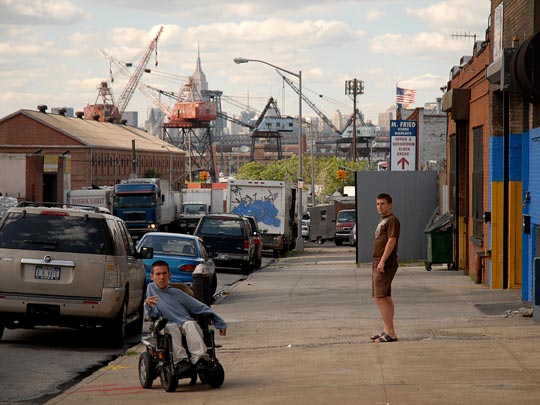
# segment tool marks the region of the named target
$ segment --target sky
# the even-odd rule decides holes
[[[101,49],[121,61],[137,64],[162,25],[163,31],[158,41],[157,56],[153,54],[147,66],[153,72],[143,74],[141,82],[158,89],[178,93],[184,82],[195,70],[198,50],[210,89],[223,91],[222,110],[232,116],[248,106],[260,112],[270,96],[276,100],[283,115],[298,115],[298,96],[280,77],[272,67],[261,63],[234,64],[233,59],[237,57],[261,60],[302,76],[303,91],[309,100],[331,119],[337,109],[348,115],[353,111],[353,101],[345,92],[345,81],[355,79],[364,81],[364,94],[357,96],[357,106],[367,119],[377,124],[379,114],[395,104],[396,85],[417,91],[415,107],[422,107],[442,96],[441,87],[446,86],[452,66],[458,65],[462,56],[471,55],[474,39],[483,40],[489,25],[490,0],[274,0],[270,1],[236,0],[85,0],[0,0],[0,119],[21,109],[36,110],[39,104],[55,107],[71,107],[78,111],[96,102],[99,82],[108,81],[115,97],[119,97],[128,82],[118,69],[110,66]],[[155,105],[137,89],[125,110],[139,112],[139,125],[143,125],[149,108]],[[303,116],[317,115],[304,103]],[[162,103],[171,104],[172,100],[163,96]],[[290,75],[290,79],[298,85],[297,77]]]

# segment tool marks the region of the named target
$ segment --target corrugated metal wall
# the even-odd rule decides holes
[[[356,172],[357,235],[358,241],[357,262],[372,262],[372,255],[373,241],[375,229],[380,217],[376,209],[376,196],[381,193],[389,193],[393,200],[393,212],[400,218],[401,228],[398,255],[400,261],[407,260],[425,260],[427,256],[426,237],[424,230],[438,204],[437,172],[433,171],[418,171],[414,172]]]

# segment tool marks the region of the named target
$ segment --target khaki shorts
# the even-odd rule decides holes
[[[391,284],[396,273],[398,268],[398,264],[386,265],[384,273],[377,272],[377,267],[378,261],[374,261],[372,268],[372,297],[376,298],[389,297],[391,296]]]

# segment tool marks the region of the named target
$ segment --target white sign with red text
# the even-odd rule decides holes
[[[392,120],[390,124],[390,171],[416,171],[417,130],[417,122],[410,120]]]

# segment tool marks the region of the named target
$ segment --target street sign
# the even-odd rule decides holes
[[[390,171],[416,171],[416,166],[417,131],[417,122],[412,120],[391,120],[390,125]]]

